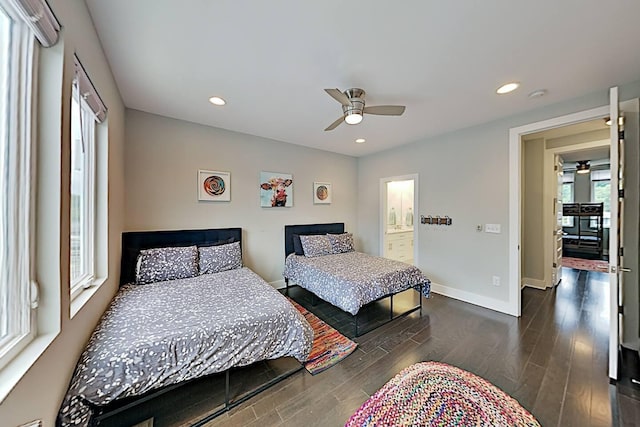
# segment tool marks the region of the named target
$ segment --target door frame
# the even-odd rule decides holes
[[[418,214],[419,210],[419,175],[416,173],[403,175],[381,178],[380,183],[379,229],[379,256],[384,256],[385,233],[387,216],[386,215],[386,205],[387,195],[386,190],[387,186],[387,182],[413,180],[414,184],[413,201],[414,224],[413,233],[413,239],[414,243],[413,250],[413,264],[418,266],[419,257],[418,256],[419,252],[418,249],[419,245],[418,236],[418,227],[420,219]]]
[[[509,129],[509,228],[509,257],[508,261],[509,269],[509,294],[508,305],[510,314],[521,317],[521,241],[522,187],[523,139],[524,135],[592,120],[607,117],[610,112],[609,105],[561,116]]]

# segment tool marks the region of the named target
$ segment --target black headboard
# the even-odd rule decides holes
[[[137,258],[140,251],[144,249],[164,247],[199,246],[205,246],[210,245],[231,239],[231,241],[238,241],[242,245],[242,228],[227,228],[223,229],[210,229],[192,230],[158,231],[126,232],[122,233],[122,252],[120,286],[135,281],[135,271]]]
[[[305,235],[334,234],[344,233],[344,223],[328,223],[326,224],[317,224],[295,225],[285,225],[285,257],[294,252],[293,236],[294,234],[301,235]]]

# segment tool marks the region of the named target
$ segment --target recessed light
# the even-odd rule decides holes
[[[367,141],[363,138],[359,138],[354,141],[359,144],[366,142],[364,141]]]
[[[520,86],[520,83],[516,82],[512,82],[504,85],[500,87],[496,90],[496,93],[500,94],[504,94],[512,92]]]
[[[215,105],[220,106],[222,106],[226,104],[226,102],[223,98],[216,96],[214,96],[209,98],[209,102],[210,102]]]

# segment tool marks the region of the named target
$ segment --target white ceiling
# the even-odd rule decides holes
[[[86,0],[126,107],[147,112],[353,156],[360,156],[537,108],[640,79],[640,0],[519,0],[451,1],[417,0],[397,2],[381,0],[320,1],[266,0]],[[408,106],[402,117],[366,116],[360,125],[342,125],[329,133],[322,130],[341,115],[341,105],[324,93],[324,87],[344,89],[361,86],[367,93],[367,105],[400,104]],[[499,96],[494,93],[499,85],[514,80],[522,82],[521,88],[512,94]],[[215,108],[207,101],[212,94],[226,98],[227,106]],[[537,89],[547,89],[547,96],[530,99],[527,94]],[[368,139],[364,145],[353,143],[359,136]]]

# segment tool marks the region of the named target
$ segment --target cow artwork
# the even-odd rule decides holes
[[[261,193],[261,207],[285,207],[292,206],[292,195],[287,194],[287,189],[291,190],[293,182],[291,175],[262,172],[261,175],[261,182],[260,187],[263,191]],[[287,202],[289,198],[289,204]]]

